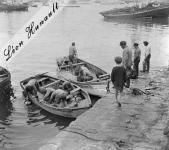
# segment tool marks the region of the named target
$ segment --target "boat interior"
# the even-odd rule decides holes
[[[82,62],[78,61],[80,62],[78,62],[74,64],[72,64],[61,66],[60,67],[61,72],[64,73],[64,76],[69,79],[72,80],[73,80],[77,81],[77,77],[79,72],[79,68],[82,66],[86,67],[90,72],[93,78],[91,80],[87,80],[90,81],[105,80],[110,78],[110,75],[106,73],[102,70],[97,67],[94,66],[88,63]]]
[[[82,92],[81,88],[80,88],[75,85],[73,85],[73,89],[74,88],[70,93],[73,97],[71,98],[67,98],[69,99],[65,105],[64,103],[64,108],[65,107],[70,108],[71,106],[71,108],[79,106],[78,107],[82,106],[81,107],[87,106],[89,105],[89,101],[84,93],[85,92]],[[56,89],[56,90],[60,88],[60,86],[62,86],[65,81],[61,80],[58,79],[58,80],[48,77],[44,77],[38,80],[37,81],[40,86],[46,88],[48,87]],[[42,94],[38,92],[38,97],[41,99],[43,99],[43,94]],[[63,106],[59,106],[62,105],[63,105],[63,103],[59,104],[56,105],[55,103],[51,104],[55,106],[55,105],[59,107],[62,107],[63,109]],[[86,100],[85,102],[83,101]]]

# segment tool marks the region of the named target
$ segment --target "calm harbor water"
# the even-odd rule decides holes
[[[139,42],[141,50],[143,46],[142,42],[147,39],[150,43],[152,48],[152,53],[151,66],[164,66],[168,65],[169,55],[168,48],[169,50],[169,30],[168,19],[148,20],[105,20],[98,12],[110,9],[124,6],[127,5],[118,1],[113,3],[101,0],[80,0],[74,5],[78,5],[81,7],[67,7],[53,20],[49,24],[49,25],[40,32],[35,39],[30,42],[15,58],[8,66],[8,68],[11,72],[12,76],[12,83],[16,99],[11,101],[8,105],[0,105],[0,149],[5,150],[11,149],[14,150],[28,150],[37,149],[42,144],[54,136],[63,128],[68,125],[73,120],[65,119],[65,118],[52,115],[34,106],[26,107],[24,105],[19,82],[29,76],[45,72],[55,72],[56,68],[56,58],[58,57],[67,55],[69,46],[72,41],[76,42],[79,57],[97,65],[109,72],[110,72],[114,64],[114,57],[123,53],[119,46],[119,42],[122,40],[126,40],[129,46],[132,46],[133,42]],[[28,12],[0,13],[0,47],[12,37],[22,25],[33,16],[39,8],[30,8]]]

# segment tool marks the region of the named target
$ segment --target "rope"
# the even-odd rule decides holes
[[[121,150],[118,148],[124,146],[130,146],[128,145],[132,146],[132,144],[131,143],[127,143],[124,141],[120,140],[116,140],[110,139],[112,140],[99,139],[93,138],[86,135],[82,133],[75,131],[64,129],[62,131],[70,132],[73,133],[78,134],[88,139],[93,141],[97,141],[98,143],[98,141],[107,142],[112,142],[116,145],[113,146],[116,146],[117,150]]]

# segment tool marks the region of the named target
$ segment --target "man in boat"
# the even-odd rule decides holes
[[[56,102],[54,103],[59,103],[60,101],[60,99],[66,99],[66,97],[68,94],[65,90],[59,89],[55,90],[55,89],[49,87],[45,88],[43,87],[39,87],[37,84],[36,88],[37,86],[37,90],[41,93],[45,95],[44,96],[42,100],[40,101],[48,101],[49,103]]]
[[[91,73],[88,69],[87,67],[83,66],[82,65],[79,69],[79,74],[77,78],[78,81],[82,82],[89,81],[93,79],[93,77]]]
[[[63,90],[67,91],[68,94],[70,94],[70,90],[71,91],[75,88],[73,86],[70,82],[66,82],[66,80],[61,87]]]
[[[26,85],[25,88],[26,92],[27,92],[33,95],[37,96],[37,90],[36,86],[37,82],[35,79],[30,79]]]
[[[64,82],[63,85],[59,86],[59,88],[55,90],[55,89],[49,87],[47,88],[39,87],[37,84],[37,89],[40,93],[44,94],[43,100],[42,101],[44,100],[50,102],[48,103],[52,103],[56,105],[60,105],[60,107],[65,107],[67,105],[67,101],[73,97],[70,93],[70,91],[72,91],[74,89],[72,84],[69,82]]]
[[[76,63],[77,51],[76,47],[75,46],[75,42],[72,42],[72,44],[69,48],[69,59],[71,63]]]
[[[141,55],[141,51],[138,45],[140,45],[138,43],[134,43],[133,47],[134,45],[134,63],[133,68],[134,72],[133,75],[134,73],[134,78],[137,78],[139,73],[139,64]]]
[[[120,45],[123,50],[122,60],[123,66],[126,70],[126,77],[127,75],[126,82],[126,87],[129,88],[130,86],[130,80],[132,72],[131,65],[132,67],[132,51],[131,50],[127,45],[126,41],[122,41],[121,40]]]
[[[143,68],[143,72],[147,71],[148,72],[149,72],[150,64],[151,53],[151,49],[148,45],[150,44],[146,41],[143,42],[143,43],[145,47],[144,52],[144,57]]]
[[[34,95],[37,99],[38,98],[36,84],[37,86],[37,81],[34,79],[30,79],[27,84],[26,83],[25,89],[26,93],[24,93],[27,95],[23,95],[25,96],[25,104],[27,104],[27,105],[31,104],[31,102],[28,97],[28,94],[26,94],[27,93],[32,94],[30,95]]]

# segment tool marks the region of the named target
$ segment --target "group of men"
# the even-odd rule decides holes
[[[123,92],[123,88],[124,86],[128,88],[130,87],[130,80],[133,76],[133,78],[137,78],[139,73],[139,65],[141,57],[141,51],[138,43],[134,43],[133,47],[134,49],[134,59],[132,59],[132,51],[127,45],[126,41],[122,41],[121,40],[120,45],[123,50],[123,54],[122,57],[115,57],[115,61],[116,65],[112,70],[111,76],[111,80],[114,86],[116,91],[115,93],[116,101],[119,107],[121,107],[121,103],[118,100],[118,95],[119,91],[121,93]],[[150,44],[146,41],[143,42],[145,48],[144,55],[143,68],[143,72],[147,71],[148,73],[150,68],[151,49],[148,45]],[[133,69],[132,67],[133,64]],[[122,62],[122,66],[121,64]],[[121,94],[120,95],[121,97]]]
[[[123,50],[122,61],[123,65],[126,70],[126,72],[128,77],[126,82],[126,86],[129,87],[130,85],[130,81],[129,79],[131,78],[131,74],[133,74],[134,78],[137,78],[139,73],[139,65],[141,57],[141,51],[139,47],[139,44],[138,43],[134,43],[133,46],[134,51],[134,55],[133,55],[132,56],[132,51],[127,45],[126,41],[122,41],[121,40],[120,45]],[[151,49],[148,45],[150,44],[146,41],[143,42],[144,46],[144,54],[143,58],[144,56],[143,67],[143,72],[149,72],[150,66],[151,50]],[[133,64],[133,69],[132,67]],[[132,57],[134,56],[134,58]]]
[[[70,90],[71,91],[74,89],[72,84],[69,82],[64,82],[62,86],[61,84],[58,89],[55,89],[50,87],[44,88],[45,87],[40,87],[35,79],[31,79],[26,85],[25,89],[27,93],[31,93],[29,94],[33,95],[38,98],[37,92],[38,92],[44,95],[43,99],[39,100],[40,102],[43,101],[47,101],[48,103],[52,103],[57,105],[57,104],[59,105],[66,106],[66,100],[72,98],[70,94]],[[32,103],[27,99],[26,102],[28,104]]]

